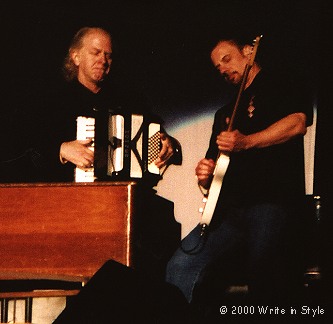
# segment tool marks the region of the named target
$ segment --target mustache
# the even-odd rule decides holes
[[[222,73],[221,75],[225,80],[230,81],[231,77],[232,74],[228,73],[224,72],[226,73]]]
[[[232,71],[234,72],[227,72],[221,73],[221,75],[225,80],[229,82],[234,83],[234,81],[237,79],[233,77],[239,73],[236,71]]]

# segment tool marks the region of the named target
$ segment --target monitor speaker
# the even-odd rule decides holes
[[[189,306],[185,298],[177,288],[162,281],[154,280],[143,273],[121,264],[110,259],[101,267],[76,296],[70,297],[64,310],[53,323],[56,324],[69,324],[78,323],[82,324],[121,323],[186,323],[191,322]]]

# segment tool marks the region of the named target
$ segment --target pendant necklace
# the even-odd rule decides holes
[[[247,111],[248,109],[248,114],[249,118],[252,118],[254,113],[255,108],[253,104],[253,101],[255,97],[254,94],[251,98],[250,103],[249,101],[249,105]]]

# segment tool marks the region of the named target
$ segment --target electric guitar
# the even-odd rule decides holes
[[[220,152],[219,153],[213,174],[213,178],[210,187],[208,191],[204,196],[203,201],[203,206],[198,210],[201,214],[201,218],[200,222],[201,228],[201,236],[204,234],[210,223],[215,210],[216,205],[218,200],[223,182],[223,179],[225,175],[230,161],[230,156],[224,153]],[[227,130],[231,132],[233,128],[233,124],[240,99],[245,87],[250,69],[253,65],[260,39],[261,39],[262,35],[256,37],[253,43],[253,47],[251,55],[247,64],[245,68],[242,80],[230,120],[228,126]]]

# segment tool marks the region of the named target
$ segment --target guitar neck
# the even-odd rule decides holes
[[[227,130],[230,131],[232,131],[235,118],[239,104],[241,97],[242,94],[245,88],[245,87],[248,77],[249,72],[252,66],[251,66],[247,64],[245,68],[245,69],[242,81],[240,87],[233,110],[228,126]]]
[[[235,117],[240,100],[242,94],[245,88],[248,78],[249,73],[254,64],[254,62],[259,44],[260,38],[261,40],[262,34],[261,36],[257,36],[254,41],[254,43],[252,53],[248,63],[247,63],[245,67],[241,84],[238,93],[231,117],[228,126],[228,131],[232,131]]]

